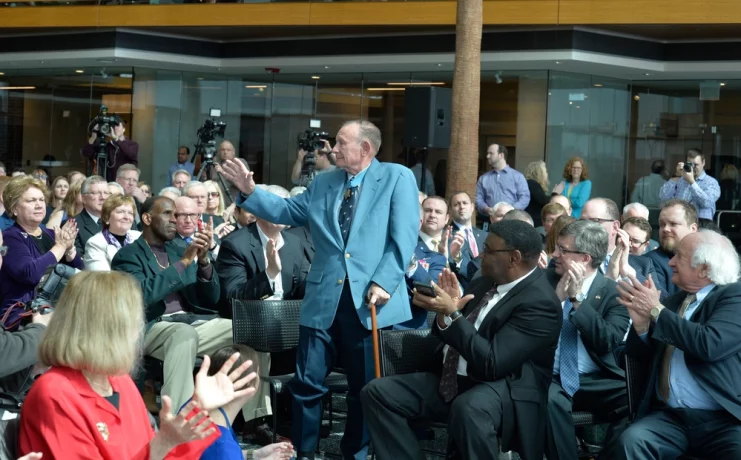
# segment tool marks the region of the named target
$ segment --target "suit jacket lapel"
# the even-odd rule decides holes
[[[326,204],[328,224],[327,228],[334,237],[339,248],[344,248],[344,245],[341,234],[341,230],[339,224],[339,210],[341,195],[345,188],[346,176],[345,174],[331,174],[333,179],[329,181],[329,188],[326,194]]]
[[[265,255],[257,226],[256,224],[249,229],[252,234],[250,250],[256,266],[259,272],[265,271],[266,267],[265,260]]]
[[[363,180],[360,190],[360,196],[358,202],[357,208],[354,214],[353,219],[352,226],[348,237],[348,241],[353,238],[353,235],[357,233],[362,226],[365,219],[371,206],[376,200],[376,196],[379,186],[379,182],[381,178],[376,175],[376,171],[379,166],[379,162],[374,159],[370,165]]]
[[[281,275],[283,285],[284,297],[285,298],[293,291],[293,285],[295,261],[297,257],[297,255],[291,246],[284,243],[284,246],[279,251],[282,266]]]

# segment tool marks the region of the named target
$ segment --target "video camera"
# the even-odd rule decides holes
[[[112,130],[112,127],[120,124],[121,120],[117,115],[108,115],[108,109],[105,105],[101,105],[99,113],[89,124],[88,128],[88,132],[105,136],[109,135]],[[99,128],[95,129],[96,124]]]
[[[202,152],[204,160],[211,160],[214,158],[216,150],[215,145],[215,137],[224,137],[225,129],[227,125],[225,122],[215,120],[221,116],[221,109],[210,109],[210,120],[208,117],[204,122],[203,126],[199,128],[197,132],[198,142],[197,146],[202,147],[201,154]]]
[[[313,155],[314,151],[322,149],[324,145],[323,141],[329,139],[329,134],[326,132],[319,132],[312,129],[308,129],[298,135],[298,148],[307,152],[307,158],[309,154]]]
[[[53,312],[53,307],[59,299],[70,278],[80,270],[74,268],[60,263],[51,268],[41,279],[36,289],[36,296],[30,304],[17,303],[8,309],[2,319],[2,326],[7,330],[15,330],[19,324],[24,319],[36,314],[47,314]],[[23,308],[23,311],[17,320],[10,324],[5,323],[11,311],[17,308]]]

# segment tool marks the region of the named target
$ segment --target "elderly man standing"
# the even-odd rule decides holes
[[[641,364],[648,376],[645,395],[638,408],[638,418],[604,454],[607,459],[674,459],[686,454],[714,459],[741,459],[741,399],[737,384],[741,366],[741,288],[738,282],[740,266],[739,256],[729,239],[712,231],[702,230],[688,235],[682,239],[670,264],[673,271],[672,281],[681,290],[660,303],[660,292],[650,280],[643,286],[633,277],[631,284],[620,282],[621,303],[627,307],[633,323],[627,339],[626,353]]]
[[[301,459],[312,459],[318,440],[323,396],[328,392],[323,382],[337,362],[347,370],[350,389],[347,396],[348,414],[341,450],[344,458],[365,459],[369,439],[358,396],[361,389],[373,376],[370,304],[378,307],[377,325],[380,329],[412,318],[403,276],[417,243],[420,217],[416,183],[410,169],[391,163],[380,163],[375,158],[381,143],[381,133],[375,125],[366,121],[349,121],[338,131],[333,151],[337,159],[337,170],[317,176],[305,193],[289,199],[283,199],[256,187],[252,174],[241,162],[227,161],[223,174],[242,191],[236,203],[260,218],[276,223],[294,226],[310,225],[316,252],[308,278],[301,315],[296,375],[289,385],[294,399],[293,443]]]

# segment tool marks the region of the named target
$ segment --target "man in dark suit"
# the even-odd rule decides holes
[[[294,227],[287,230],[284,232],[297,237],[301,243],[305,254],[310,264],[312,262],[314,257],[315,251],[314,243],[311,234],[310,229],[306,226],[302,226],[298,227]],[[248,212],[238,207],[237,209],[241,212]]]
[[[622,434],[616,443],[609,445],[603,455],[610,459],[675,459],[685,454],[711,459],[741,459],[741,398],[737,384],[741,368],[741,287],[738,282],[740,266],[738,253],[726,237],[711,231],[701,230],[682,239],[670,264],[673,271],[672,282],[682,290],[660,303],[660,291],[650,282],[640,286],[634,277],[631,284],[619,282],[620,302],[628,308],[633,324],[627,340],[626,353],[641,364],[648,377],[645,395],[638,408],[638,418]]]
[[[607,251],[607,233],[598,223],[579,220],[561,229],[553,255],[555,268],[546,270],[546,276],[562,303],[563,315],[563,325],[554,363],[553,378],[549,392],[546,455],[549,460],[572,460],[578,457],[574,428],[571,415],[572,411],[585,410],[605,417],[616,410],[627,406],[627,395],[624,372],[618,365],[613,352],[622,341],[629,326],[629,318],[627,310],[619,304],[616,283],[602,275],[598,269]]]
[[[448,422],[451,457],[469,460],[498,458],[500,437],[503,451],[516,450],[524,460],[542,460],[546,423],[546,404],[561,323],[560,303],[543,272],[537,268],[541,247],[540,237],[533,227],[519,221],[503,221],[491,225],[483,251],[482,276],[470,284],[465,296],[461,300],[456,277],[448,270],[444,271],[435,299],[415,293],[415,304],[438,314],[432,332],[443,341],[435,357],[437,372],[423,372],[377,379],[369,383],[360,394],[378,460],[424,458],[408,420]]]
[[[472,225],[473,203],[471,197],[465,192],[458,192],[450,197],[450,209],[452,216],[452,235],[462,234],[464,242],[457,257],[450,257],[450,268],[456,275],[464,290],[481,266],[481,255],[486,237],[486,232]],[[453,244],[453,239],[449,239],[449,245]]]
[[[142,219],[144,230],[141,237],[131,244],[119,250],[112,262],[112,269],[131,274],[140,282],[145,305],[147,328],[143,342],[143,354],[164,361],[164,381],[161,394],[170,396],[174,410],[178,410],[194,393],[193,368],[197,355],[210,354],[223,347],[232,344],[232,326],[230,320],[218,318],[215,310],[220,294],[219,279],[211,264],[208,249],[213,229],[208,224],[203,231],[195,234],[190,244],[184,249],[171,243],[177,234],[175,203],[167,197],[155,197],[147,200],[142,206]],[[247,411],[250,401],[242,411]]]
[[[616,253],[616,243],[618,236],[629,241],[629,236],[620,227],[620,213],[615,201],[605,198],[595,198],[585,202],[580,218],[598,223],[608,232],[608,249],[606,257],[599,268],[602,273],[611,279],[616,280],[621,276],[626,276],[634,271],[637,278],[642,283],[652,274],[655,279],[655,272],[652,261],[642,256],[632,256],[627,251],[623,257],[616,257],[622,253]],[[615,263],[609,264],[615,254]],[[624,263],[626,259],[628,264]],[[627,248],[629,249],[629,242]]]
[[[100,220],[103,204],[109,195],[107,183],[103,177],[99,176],[91,176],[84,181],[81,187],[81,193],[84,209],[74,218],[77,225],[78,233],[74,243],[78,254],[83,258],[86,242],[93,236],[103,230]]]
[[[669,265],[670,260],[674,256],[674,252],[683,238],[689,234],[698,231],[698,218],[696,208],[686,201],[673,199],[664,203],[661,209],[659,219],[660,230],[659,235],[660,247],[644,255],[651,260],[656,270],[656,276],[654,283],[661,293],[660,301],[678,292],[678,287],[671,281],[673,272]]]

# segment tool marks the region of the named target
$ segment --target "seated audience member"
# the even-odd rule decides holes
[[[81,193],[83,204],[83,209],[75,218],[78,230],[78,234],[75,242],[75,246],[79,254],[84,258],[86,245],[89,239],[94,235],[100,233],[102,227],[100,222],[103,205],[109,194],[106,180],[100,176],[92,176],[83,181],[81,187]]]
[[[558,217],[552,225],[546,237],[545,249],[544,249],[547,255],[550,259],[555,250],[559,235],[562,229],[577,219],[570,216],[564,214]]]
[[[110,182],[109,181],[108,186],[109,195],[117,195],[115,194],[125,195],[125,191],[124,189],[119,183],[115,182]]]
[[[142,204],[142,220],[144,227],[141,237],[118,252],[112,261],[112,269],[131,274],[141,283],[148,326],[143,342],[143,354],[164,361],[164,382],[161,392],[171,396],[175,410],[181,406],[193,392],[192,370],[197,356],[210,353],[232,343],[232,324],[230,320],[216,317],[220,293],[219,278],[212,266],[208,251],[213,229],[207,223],[202,232],[196,233],[191,242],[185,249],[172,242],[177,236],[177,221],[174,201],[165,197],[155,197]],[[270,408],[254,398],[245,409],[245,415],[261,411],[262,415],[270,414]]]
[[[552,195],[549,203],[553,203],[560,204],[566,211],[567,215],[572,216],[572,207],[570,199],[566,196],[562,195]]]
[[[608,250],[605,259],[600,267],[601,272],[611,279],[616,280],[621,276],[634,273],[641,283],[651,275],[655,276],[655,271],[651,260],[641,256],[629,255],[629,244],[622,252],[623,244],[620,245],[620,254],[616,254],[616,241],[619,240],[628,243],[629,237],[620,227],[620,214],[615,202],[606,198],[596,198],[588,200],[582,209],[580,219],[592,221],[600,224],[608,233]],[[609,263],[615,255],[613,264]]]
[[[634,202],[630,203],[623,208],[623,213],[620,220],[624,223],[628,218],[635,217],[642,218],[649,222],[649,209],[644,205],[640,203]],[[658,242],[652,239],[649,239],[648,245],[645,248],[645,252],[651,251],[655,249],[659,246]]]
[[[87,242],[84,260],[86,269],[94,271],[111,271],[111,262],[118,251],[132,243],[141,236],[141,232],[132,229],[136,207],[133,198],[121,195],[114,195],[105,200],[100,218],[103,230],[92,237]]]
[[[3,192],[3,200],[15,224],[3,232],[4,242],[7,247],[6,258],[13,263],[5,263],[0,270],[1,315],[8,315],[4,320],[5,326],[13,330],[17,329],[22,309],[17,307],[7,314],[8,309],[16,303],[28,303],[34,298],[35,290],[45,272],[60,262],[79,269],[83,269],[83,264],[74,246],[77,229],[74,220],[70,220],[60,229],[50,230],[41,226],[45,213],[46,186],[29,175],[10,182]]]
[[[659,236],[660,247],[645,254],[646,258],[651,260],[656,270],[656,275],[654,279],[654,284],[661,293],[660,299],[663,301],[666,297],[673,295],[677,292],[678,288],[672,281],[673,271],[669,264],[670,260],[674,257],[676,249],[682,239],[691,233],[698,231],[698,220],[696,208],[686,201],[672,199],[664,203],[660,211],[659,220],[660,231]]]
[[[208,203],[208,191],[204,183],[196,181],[191,181],[185,185],[182,191],[183,195],[192,199],[197,205],[199,213],[199,217],[203,222],[207,221],[209,217],[213,216],[214,220],[214,226],[216,227],[225,222],[222,217],[217,215],[211,215],[206,212]]]
[[[546,456],[549,460],[578,458],[575,430],[572,419],[572,411],[589,411],[604,419],[614,411],[627,406],[627,393],[624,372],[617,363],[614,351],[621,343],[629,326],[629,317],[626,308],[619,303],[616,282],[605,277],[598,269],[607,253],[607,232],[597,223],[579,220],[568,225],[560,231],[556,248],[553,254],[554,268],[546,270],[546,276],[561,302],[563,314],[563,322],[553,370],[553,378],[549,393]]]
[[[175,200],[176,213],[175,214],[177,229],[177,237],[173,240],[173,244],[185,250],[192,241],[199,230],[199,216],[201,215],[195,201],[187,197],[183,196]],[[215,262],[219,252],[220,247],[212,236],[208,249],[211,260]],[[209,216],[209,221],[200,223],[205,226],[212,220]]]
[[[182,192],[178,189],[170,186],[171,187],[166,187],[161,190],[158,195],[159,196],[164,196],[174,200],[179,197],[182,196]]]
[[[4,356],[0,366],[0,391],[10,391],[18,393],[19,386],[25,386],[23,381],[28,379],[27,374],[20,379],[13,379],[12,383],[7,381],[11,375],[18,373],[35,365],[37,361],[39,343],[47,325],[53,314],[49,313],[44,315],[37,313],[31,317],[31,323],[25,325],[22,331],[16,332],[8,332],[0,329],[0,356]],[[2,267],[5,251],[2,234],[0,231],[0,268]]]
[[[549,203],[543,207],[542,214],[541,213],[542,223],[543,235],[547,235],[555,221],[562,215],[568,215],[566,209],[561,205],[557,203]]]
[[[534,227],[534,225],[532,218],[526,211],[513,209],[508,212],[503,218],[502,220],[518,220],[526,223]]]
[[[15,168],[12,173],[11,176],[13,178],[27,175],[23,169],[24,168]]]
[[[217,182],[213,181],[207,181],[202,184],[206,187],[207,193],[207,203],[205,213],[211,215],[223,217],[225,224],[222,225],[232,224],[232,217],[236,206],[232,203],[230,206],[226,207],[221,189]]]
[[[221,285],[222,317],[231,318],[231,308],[228,299],[235,298],[246,300],[290,300],[303,298],[306,280],[310,265],[306,257],[300,240],[293,235],[285,233],[285,225],[275,224],[258,218],[256,224],[239,230],[224,241],[215,266]],[[284,188],[269,186],[266,190],[283,198],[288,198],[288,192]]]
[[[81,194],[81,189],[83,182],[78,182],[71,185],[62,203],[61,207],[53,211],[45,224],[49,228],[59,227],[68,220],[73,220],[84,208],[83,198]]]
[[[630,255],[640,256],[643,255],[650,250],[649,248],[651,240],[652,228],[650,224],[645,218],[639,217],[628,217],[623,220],[622,228],[629,237],[630,249]]]
[[[238,206],[235,210],[236,223],[237,229],[244,228],[256,222],[256,216],[249,212]],[[302,227],[294,227],[291,229],[300,228],[304,228]]]
[[[421,372],[372,380],[363,389],[360,395],[366,420],[378,460],[415,459],[424,457],[409,420],[447,422],[452,457],[470,460],[498,458],[500,443],[502,451],[516,449],[524,460],[540,460],[543,456],[547,413],[546,404],[561,323],[560,303],[542,270],[536,269],[542,243],[533,226],[517,221],[503,221],[491,225],[483,253],[482,276],[473,281],[462,299],[455,276],[446,269],[441,276],[435,299],[415,293],[414,304],[438,314],[432,333],[443,341],[434,356],[437,372]]]
[[[431,286],[433,282],[437,283],[440,275],[446,267],[448,261],[444,256],[436,251],[430,249],[424,242],[420,240],[417,245],[410,264],[405,275],[405,279],[409,296],[413,298],[414,283],[426,284]],[[427,311],[414,305],[411,305],[412,315],[412,319],[393,326],[393,330],[425,329],[429,327],[427,320],[428,316]],[[420,213],[423,217],[420,220],[420,229],[421,231],[424,215],[424,210]]]
[[[150,186],[141,180],[137,185],[140,189],[145,199],[145,200],[151,198],[152,196],[152,191]]]
[[[57,176],[52,183],[50,189],[50,194],[48,206],[54,209],[61,206],[63,200],[67,193],[69,189],[69,184],[65,176]]]
[[[19,444],[21,454],[39,452],[49,459],[107,458],[132,459],[196,458],[218,438],[219,430],[208,417],[208,412],[254,392],[253,388],[243,388],[255,377],[254,373],[240,379],[251,363],[246,362],[232,372],[232,368],[239,355],[233,355],[215,376],[206,376],[210,358],[204,356],[204,362],[196,378],[195,391],[187,395],[194,400],[177,416],[170,415],[171,401],[167,395],[163,395],[159,434],[155,434],[149,422],[146,408],[130,375],[135,369],[144,325],[141,293],[135,280],[121,273],[109,272],[83,272],[72,277],[55,308],[54,317],[47,328],[39,347],[39,359],[42,364],[51,368],[34,383],[21,411]]]
[[[489,219],[490,223],[493,223],[501,221],[507,213],[515,208],[508,203],[504,202],[499,202],[491,207],[491,214],[489,215]]]
[[[9,216],[6,208],[2,199],[2,195],[6,187],[13,179],[12,177],[8,176],[0,176],[0,231],[3,231],[12,226],[14,222]]]
[[[174,172],[171,177],[171,186],[172,186],[180,190],[182,190],[187,183],[191,181],[191,174],[187,170],[181,169]]]
[[[81,182],[85,180],[86,176],[82,172],[73,170],[74,171],[69,171],[67,174],[68,183],[71,185],[77,182]]]
[[[284,442],[274,443],[256,450],[247,450],[243,451],[232,427],[234,421],[242,407],[253,395],[246,395],[236,399],[210,413],[210,417],[217,426],[221,434],[219,438],[204,451],[199,460],[241,460],[245,459],[266,460],[290,460],[295,454],[293,447],[290,442]],[[247,361],[254,362],[250,369],[259,376],[260,368],[255,364],[257,361],[256,352],[247,346],[239,344],[235,344],[223,348],[215,352],[212,357],[208,373],[209,376],[217,374],[229,358],[237,352],[240,356],[233,366],[240,366]],[[261,380],[257,377],[249,383],[252,388],[258,388]]]
[[[711,219],[699,218],[698,221],[698,225],[700,229],[704,229],[713,231],[720,234],[724,234],[723,233],[719,226],[712,220]]]
[[[450,258],[449,263],[451,269],[457,276],[462,287],[465,288],[479,270],[481,265],[481,256],[487,232],[473,226],[472,221],[474,206],[472,199],[466,192],[456,192],[451,196],[449,206],[452,219],[451,226],[451,235],[461,234],[463,238],[458,258]],[[448,246],[450,251],[455,239],[449,239]],[[437,279],[436,275],[433,279]]]
[[[674,273],[672,279],[680,291],[660,303],[660,293],[651,282],[645,287],[632,277],[632,285],[620,282],[621,303],[627,307],[633,322],[626,344],[626,354],[639,363],[647,377],[644,398],[639,402],[637,418],[622,434],[617,442],[609,444],[602,457],[618,460],[676,459],[686,455],[710,459],[741,459],[741,397],[738,390],[738,375],[741,368],[741,351],[738,338],[741,333],[741,286],[739,282],[739,256],[729,239],[712,231],[702,230],[685,236],[680,242],[670,263]]]

